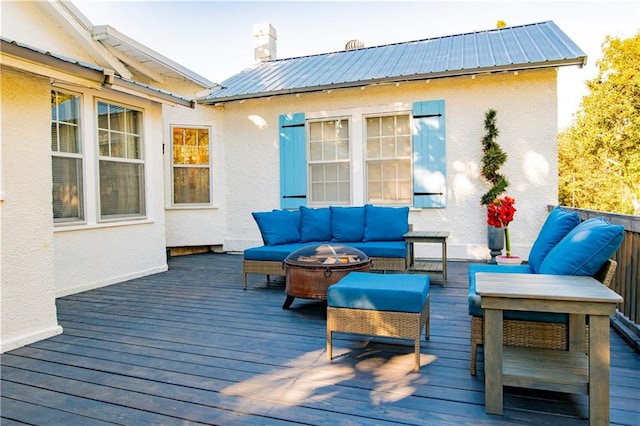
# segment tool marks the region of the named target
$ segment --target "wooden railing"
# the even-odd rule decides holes
[[[618,307],[618,312],[613,320],[614,326],[628,337],[636,349],[640,351],[640,289],[639,285],[640,265],[640,216],[633,216],[574,208],[562,206],[566,209],[577,212],[583,220],[595,217],[602,216],[610,223],[623,225],[625,229],[625,236],[622,245],[613,257],[618,263],[611,288],[624,298],[624,302]]]

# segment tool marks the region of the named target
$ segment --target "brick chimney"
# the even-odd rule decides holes
[[[276,59],[276,45],[277,37],[275,28],[269,23],[261,23],[253,25],[254,52],[255,62],[258,63]]]

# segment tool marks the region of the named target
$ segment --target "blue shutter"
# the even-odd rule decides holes
[[[281,200],[280,204],[282,209],[294,208],[307,204],[306,200],[307,184],[307,171],[305,117],[304,113],[296,113],[298,114],[281,115],[279,119],[280,141],[279,139],[280,162],[280,193]]]
[[[446,206],[446,144],[444,100],[417,102],[413,104],[413,175],[413,203],[414,207],[441,208]]]

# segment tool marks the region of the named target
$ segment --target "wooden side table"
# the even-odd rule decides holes
[[[403,235],[407,246],[408,264],[409,271],[417,271],[430,273],[434,273],[441,276],[444,284],[447,278],[447,239],[450,235],[450,231],[410,231]],[[441,244],[442,248],[442,258],[438,261],[434,261],[415,258],[414,244],[423,244],[425,243],[434,243]]]
[[[622,302],[623,298],[592,277],[555,275],[476,273],[476,286],[484,310],[485,326],[485,371],[486,413],[503,414],[503,386],[513,386],[589,395],[589,415],[590,425],[609,425],[609,385],[610,363],[609,318],[615,311],[616,305]],[[508,347],[503,347],[503,310],[569,313],[569,351]],[[584,328],[587,315],[589,319],[588,355],[584,352],[585,342]],[[507,280],[504,275],[511,275]]]

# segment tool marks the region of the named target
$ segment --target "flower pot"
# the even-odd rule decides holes
[[[504,247],[504,235],[503,230],[504,229],[488,225],[487,243],[490,251],[491,259],[487,262],[491,264],[496,264],[496,256],[501,255]]]
[[[495,258],[498,265],[520,265],[523,261],[522,257],[513,255],[510,257],[505,256],[507,255],[500,255]]]

